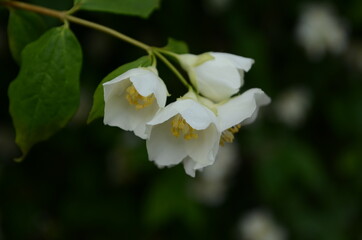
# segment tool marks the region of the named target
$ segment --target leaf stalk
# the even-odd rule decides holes
[[[39,6],[22,2],[14,1],[0,1],[0,4],[10,7],[17,8],[34,12],[53,17],[57,18],[64,22],[67,21],[71,22],[101,31],[120,39],[144,50],[149,51],[152,47],[128,36],[115,30],[100,24],[96,23],[83,19],[70,15],[71,11],[59,11]]]
[[[80,9],[78,5],[74,7],[68,11],[60,11],[47,8],[27,3],[16,1],[0,1],[0,5],[6,6],[10,8],[16,8],[33,12],[52,17],[57,18],[64,22],[66,25],[69,22],[75,23],[80,25],[100,31],[113,36],[137,47],[143,49],[150,55],[154,55],[158,58],[165,63],[166,66],[170,68],[170,69],[188,89],[192,88],[190,85],[182,75],[177,69],[163,54],[167,55],[174,56],[174,53],[158,48],[150,46],[113,29],[103,25],[70,15]]]

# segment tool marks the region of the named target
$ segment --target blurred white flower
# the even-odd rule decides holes
[[[168,93],[164,82],[158,77],[156,68],[152,67],[145,68],[137,68],[129,70],[116,78],[103,84],[104,90],[105,111],[104,116],[104,123],[111,126],[116,126],[126,130],[133,131],[138,136],[144,139],[147,137],[146,132],[146,123],[151,120],[159,109],[165,106]]]
[[[243,217],[238,225],[238,230],[239,234],[241,240],[286,240],[286,235],[285,230],[279,226],[268,212],[261,210],[256,210]]]
[[[220,205],[224,201],[229,184],[229,181],[235,171],[237,164],[239,164],[238,151],[238,145],[234,144],[227,144],[224,146],[220,147],[214,164],[213,165],[203,169],[199,174],[197,179],[191,182],[191,195],[201,202],[213,206]]]
[[[202,95],[215,102],[226,100],[238,92],[244,81],[244,71],[249,71],[255,60],[227,53],[210,52],[199,55],[187,54],[178,55],[178,58],[182,66],[188,73],[192,83]]]
[[[276,100],[274,105],[274,109],[276,113],[278,119],[284,123],[292,127],[296,127],[300,125],[304,120],[310,107],[311,102],[311,98],[310,94],[306,89],[302,88],[292,88],[282,93]]]
[[[169,166],[173,166],[183,162],[186,173],[191,176],[195,176],[195,171],[203,168],[214,163],[219,147],[220,133],[216,117],[210,109],[191,99],[183,99],[181,98],[160,110],[151,121],[147,123],[149,132],[149,137],[147,140],[147,149],[150,160],[155,162],[160,167]]]
[[[340,54],[346,49],[348,41],[347,30],[346,24],[336,16],[331,7],[321,4],[311,4],[313,5],[306,6],[301,14],[297,27],[296,32],[298,42],[305,48],[309,57],[315,60],[320,59],[328,50],[334,54]]]

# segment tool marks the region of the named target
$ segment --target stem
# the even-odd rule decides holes
[[[57,18],[66,23],[71,22],[91,28],[108,34],[120,39],[142,49],[146,50],[148,54],[153,55],[153,54],[163,61],[188,89],[192,89],[192,87],[186,80],[182,75],[176,68],[162,53],[170,55],[175,57],[175,54],[166,50],[158,48],[152,47],[128,36],[113,29],[100,24],[96,23],[73,16],[69,15],[78,10],[78,6],[75,7],[68,11],[59,11],[43,7],[22,2],[14,1],[0,1],[0,5],[26,10]]]
[[[153,50],[153,51],[155,55],[165,63],[170,69],[180,80],[188,89],[191,89],[192,87],[190,85],[182,75],[170,61],[165,57],[156,49]]]
[[[63,20],[65,16],[63,15],[66,15],[62,12],[55,10],[42,7],[21,2],[13,1],[1,1],[0,4],[6,6],[18,8],[30,11],[35,12],[57,18]]]
[[[99,31],[104,32],[122,40],[131,44],[135,46],[143,49],[149,52],[152,46],[150,46],[130,37],[119,32],[106,26],[76,17],[70,15],[66,12],[60,11],[55,10],[30,4],[16,1],[0,1],[1,5],[22,9],[34,12],[53,17],[57,18],[63,21],[67,21],[71,22],[91,28],[95,29]]]
[[[173,52],[166,50],[162,48],[155,48],[156,50],[162,53],[170,56],[173,57],[177,58],[177,54]]]
[[[150,46],[130,37],[108,27],[86,20],[72,16],[68,15],[66,15],[65,19],[71,22],[75,23],[91,28],[101,31],[120,39],[131,44],[135,46],[143,49],[149,52],[151,48],[151,46]]]

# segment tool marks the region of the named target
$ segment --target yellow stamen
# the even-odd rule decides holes
[[[181,133],[182,134],[183,134],[185,140],[197,139],[198,138],[198,134],[194,132],[197,131],[191,127],[182,117],[180,114],[177,114],[173,119],[171,123],[171,130],[172,134],[176,137],[179,137]]]
[[[222,146],[224,146],[225,142],[230,143],[232,143],[234,140],[234,134],[238,132],[239,132],[240,128],[241,128],[241,124],[238,124],[222,132],[219,144]]]
[[[139,110],[149,106],[154,102],[155,98],[154,94],[151,94],[145,97],[139,94],[137,90],[135,88],[133,84],[126,89],[127,95],[126,93],[126,98],[129,103],[129,104],[134,105],[137,110]]]

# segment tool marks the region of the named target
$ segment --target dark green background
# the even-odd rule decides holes
[[[262,114],[254,124],[242,129],[238,135],[240,165],[229,183],[224,202],[216,207],[208,206],[194,199],[188,187],[195,180],[185,175],[181,166],[160,170],[148,161],[144,143],[121,130],[103,125],[100,119],[89,125],[85,124],[95,88],[102,78],[121,65],[141,57],[145,52],[99,32],[74,25],[70,25],[83,47],[84,60],[81,77],[82,97],[81,110],[68,126],[45,142],[37,144],[22,164],[11,161],[20,154],[14,143],[14,132],[8,110],[7,88],[18,72],[18,66],[10,56],[6,33],[8,13],[4,8],[0,10],[0,239],[182,239],[237,239],[235,232],[239,219],[254,209],[266,209],[286,231],[289,239],[312,240],[339,240],[360,239],[362,234],[362,73],[347,58],[346,53],[338,56],[327,54],[319,61],[311,61],[301,46],[297,45],[294,33],[300,10],[307,1],[232,1],[230,8],[217,14],[207,10],[207,1],[183,0],[163,0],[160,9],[154,12],[148,20],[102,13],[78,12],[77,16],[109,26],[151,45],[164,46],[168,37],[186,41],[192,53],[211,51],[228,52],[252,58],[257,62],[246,76],[245,89],[260,86],[274,101],[289,88],[302,87],[310,92],[311,104],[302,124],[293,128],[278,121],[272,104],[261,110]],[[330,2],[349,25],[350,43],[362,45],[362,2],[358,0],[336,1]],[[168,70],[160,64],[160,73],[174,97],[184,94],[182,86]],[[71,1],[34,0],[33,3],[64,10],[71,7]],[[47,19],[48,25],[59,24],[57,20]]]

